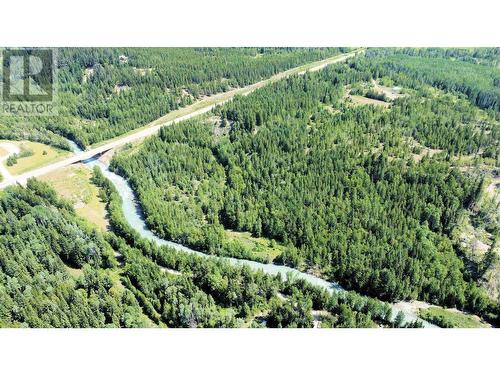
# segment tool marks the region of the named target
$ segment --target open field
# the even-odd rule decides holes
[[[98,188],[90,182],[91,175],[91,171],[82,164],[78,164],[68,166],[39,178],[47,182],[62,196],[70,201],[73,205],[77,213],[102,230],[106,230],[108,223],[106,216],[105,204],[100,199],[98,195]]]
[[[250,232],[237,232],[229,230],[226,230],[226,233],[229,239],[241,245],[246,249],[250,251],[255,255],[269,262],[271,262],[277,257],[284,251],[285,247],[275,241],[260,237],[253,237]]]
[[[67,271],[70,275],[70,276],[76,279],[80,278],[84,273],[83,274],[83,269],[75,268],[65,265],[66,272]]]
[[[497,202],[500,202],[500,176],[496,176],[498,177],[493,177],[490,184],[488,185],[486,189],[486,193],[493,199]]]
[[[44,144],[27,141],[6,141],[3,143],[12,143],[22,150],[32,150],[33,155],[25,157],[20,157],[14,165],[6,167],[12,175],[15,175],[27,172],[58,160],[70,155],[70,152],[52,147]]]
[[[488,328],[490,325],[481,321],[480,317],[470,314],[462,312],[456,309],[447,309],[421,301],[412,301],[406,302],[397,302],[395,306],[406,314],[414,314],[427,321],[441,327],[447,325],[451,327],[464,328]]]
[[[399,92],[402,90],[398,87],[389,87],[381,85],[374,80],[372,80],[373,87],[375,91],[381,94],[384,94],[388,99],[393,100],[394,100],[400,97],[405,96]]]
[[[376,105],[381,106],[387,108],[390,106],[390,103],[384,101],[368,98],[363,96],[355,95],[349,95],[348,97],[350,98],[355,105]]]
[[[345,86],[346,89],[345,98],[350,101],[355,105],[376,105],[389,108],[392,101],[403,96],[399,87],[389,87],[381,85],[376,81],[372,79],[371,83],[365,82],[354,85],[349,85]],[[376,97],[380,95],[380,98]],[[372,95],[377,94],[376,96]]]
[[[420,310],[419,315],[421,318],[433,323],[443,328],[485,328],[488,326],[481,322],[480,319],[474,316],[463,313],[459,311],[454,311],[450,309],[446,309],[439,307],[428,307],[430,308]]]
[[[413,148],[413,151],[412,156],[415,161],[416,162],[420,162],[425,156],[432,157],[437,154],[441,153],[443,150],[439,149],[435,149],[425,146],[420,143],[415,139],[411,137],[409,137],[405,140],[407,141],[409,146]]]

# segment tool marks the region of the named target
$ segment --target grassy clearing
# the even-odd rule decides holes
[[[420,162],[425,156],[432,157],[444,151],[440,149],[435,149],[427,147],[421,144],[415,139],[412,137],[408,137],[407,140],[409,146],[412,150],[412,156],[415,161],[416,162]]]
[[[4,150],[6,149],[0,147],[0,158],[7,156],[8,154],[7,150]]]
[[[83,276],[83,269],[73,268],[66,265],[65,266],[65,267],[70,276],[76,279],[81,278],[79,277]]]
[[[458,311],[454,311],[437,307],[430,307],[428,308],[419,310],[419,317],[439,326],[445,328],[484,328],[488,326],[484,324],[478,318]]]
[[[390,106],[390,103],[375,99],[368,98],[363,96],[355,95],[349,95],[349,97],[355,105],[374,105],[381,106],[387,108]]]
[[[120,278],[121,276],[121,270],[117,268],[116,268],[111,269],[106,271],[108,275],[111,279],[114,285],[110,288],[118,292],[125,290],[125,288],[121,282]],[[65,265],[65,267],[69,275],[76,280],[77,279],[78,279],[85,274],[82,268],[78,269],[79,268],[74,268],[67,265]]]
[[[47,182],[62,196],[70,201],[74,206],[77,213],[101,229],[106,230],[108,223],[106,216],[105,204],[100,199],[98,195],[99,191],[97,187],[90,182],[91,170],[80,164],[68,166],[41,177],[41,179]]]
[[[54,162],[71,154],[70,152],[52,147],[44,144],[27,141],[13,141],[9,143],[15,144],[22,150],[31,150],[34,155],[19,158],[16,164],[10,166],[6,166],[9,172],[14,175],[18,175]]]
[[[355,106],[364,105],[372,105],[381,106],[385,108],[389,108],[391,103],[396,99],[405,95],[401,93],[401,88],[384,86],[372,79],[371,83],[365,82],[345,86],[346,91],[345,94],[345,98]]]
[[[229,230],[226,230],[226,233],[229,240],[237,243],[256,255],[264,261],[271,262],[282,253],[285,249],[285,247],[274,240],[270,240],[265,238],[259,237],[253,237],[251,233],[247,232],[237,232]]]
[[[394,100],[405,95],[401,94],[401,89],[396,87],[390,87],[384,86],[380,84],[374,80],[372,80],[373,89],[377,92],[384,95],[390,100]]]
[[[125,290],[125,286],[122,284],[121,279],[122,270],[118,268],[115,268],[108,271],[110,273],[108,273],[110,277],[113,282],[113,287],[117,292],[121,292]]]

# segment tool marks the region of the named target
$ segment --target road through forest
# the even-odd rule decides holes
[[[247,95],[257,89],[277,81],[295,74],[302,74],[308,71],[315,71],[332,64],[342,62],[364,51],[363,47],[354,51],[304,65],[279,73],[269,78],[250,85],[214,95],[201,100],[193,104],[171,112],[143,127],[107,141],[94,145],[88,150],[73,155],[58,161],[33,170],[4,180],[0,184],[0,189],[18,183],[24,185],[29,178],[42,176],[69,165],[90,159],[107,151],[158,133],[163,126],[168,126],[178,122],[187,120],[208,112],[216,106],[231,100],[237,95]]]
[[[147,126],[131,133],[106,142],[86,151],[79,149],[75,142],[70,142],[75,154],[67,158],[51,164],[17,176],[13,176],[0,184],[0,189],[15,183],[24,183],[29,177],[37,177],[68,165],[83,161],[90,168],[97,166],[102,170],[104,174],[116,187],[122,200],[122,209],[127,222],[144,237],[160,245],[166,245],[180,251],[196,254],[203,257],[218,258],[226,260],[234,265],[245,265],[254,270],[259,270],[272,275],[280,274],[284,277],[291,275],[296,278],[303,279],[314,285],[324,287],[329,293],[342,293],[343,289],[340,285],[332,281],[328,281],[283,265],[261,263],[249,260],[209,255],[193,250],[185,246],[160,238],[150,231],[145,222],[141,208],[130,185],[124,178],[110,171],[107,166],[98,160],[97,156],[109,150],[144,138],[157,133],[161,127],[171,125],[194,117],[210,111],[214,107],[230,100],[236,95],[246,95],[257,89],[277,80],[285,78],[293,74],[302,74],[308,71],[313,71],[321,69],[333,63],[341,62],[364,50],[362,49],[277,74],[271,78],[243,88],[216,95],[179,110],[173,112],[153,122]],[[419,318],[411,312],[404,311],[405,317],[404,321],[408,323],[414,320],[418,320],[427,328],[435,328],[436,326]],[[393,319],[397,313],[404,310],[392,303]]]

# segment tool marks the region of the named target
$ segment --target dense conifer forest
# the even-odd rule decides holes
[[[390,49],[369,51],[367,55],[375,57],[379,55],[380,59],[374,58],[372,63],[382,66],[382,75],[388,68],[389,74],[402,84],[409,81],[405,75],[419,82],[428,83],[436,87],[447,91],[463,93],[471,102],[484,109],[492,109],[498,114],[500,107],[500,80],[499,73],[500,49],[496,48],[474,54],[466,55],[456,52],[445,53],[443,49],[441,53],[424,50],[423,52],[407,50],[402,53]]]
[[[499,307],[469,276],[453,245],[451,234],[461,214],[478,200],[483,184],[483,175],[463,173],[454,164],[457,159],[479,154],[494,165],[498,165],[498,123],[490,113],[479,109],[476,98],[461,99],[459,91],[407,74],[392,65],[393,55],[383,60],[375,53],[373,58],[360,58],[347,64],[329,67],[323,71],[290,78],[233,101],[213,111],[215,118],[188,122],[166,128],[134,152],[125,151],[114,158],[112,165],[118,172],[128,177],[138,194],[149,224],[159,235],[210,253],[249,258],[256,256],[229,241],[226,229],[246,231],[282,242],[286,248],[274,261],[326,275],[346,287],[387,300],[419,299],[446,306],[454,306],[484,315],[496,316]],[[404,91],[386,108],[382,106],[354,106],[345,98],[351,88],[369,86],[373,80],[404,86]],[[433,157],[418,155],[423,149],[439,150]],[[421,65],[438,63],[442,57],[422,59]],[[427,82],[451,92],[436,91]]]
[[[27,188],[17,187],[9,188],[0,199],[0,327],[244,327],[313,327],[312,308],[326,312],[322,321],[323,327],[347,327],[400,326],[400,322],[393,319],[390,306],[377,300],[350,293],[331,295],[302,281],[271,276],[242,267],[232,266],[223,261],[207,259],[181,253],[167,247],[161,247],[141,238],[123,219],[120,199],[113,187],[96,168],[93,181],[100,186],[110,214],[112,231],[102,235],[76,216],[71,205],[58,197],[54,190],[44,183],[30,179]]]
[[[174,110],[192,103],[201,97],[248,85],[285,70],[313,61],[324,59],[349,50],[348,48],[60,48],[58,52],[58,117],[38,117],[0,116],[0,138],[28,139],[70,149],[63,137],[69,138],[84,147],[117,136],[146,124]]]
[[[111,160],[110,169],[127,178],[140,203],[146,223],[156,235],[208,254],[282,264],[337,282],[348,291],[334,294],[293,277],[273,276],[219,259],[188,254],[143,238],[125,219],[116,187],[95,167],[91,182],[98,187],[107,212],[108,230],[102,232],[79,216],[73,206],[47,184],[35,179],[0,191],[0,327],[314,327],[419,327],[419,322],[405,324],[402,315],[393,316],[389,302],[417,300],[474,313],[493,324],[500,324],[500,291],[485,287],[485,274],[499,267],[498,240],[500,226],[499,201],[486,191],[492,177],[500,175],[499,48],[459,49],[375,49],[343,63],[277,81],[244,97],[240,96],[200,117],[162,128],[158,135],[120,149]],[[208,95],[244,86],[303,63],[329,57],[349,49],[269,48],[93,49],[61,49],[59,59],[61,112],[57,118],[0,117],[0,139],[28,139],[70,150],[67,138],[86,146],[120,135]],[[460,241],[465,221],[491,239],[488,251],[477,261]]]

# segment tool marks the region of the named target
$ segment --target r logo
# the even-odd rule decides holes
[[[8,49],[3,51],[2,67],[3,72],[2,77],[3,82],[2,99],[6,102],[47,102],[52,101],[53,97],[54,75],[54,58],[52,49],[34,49],[25,48],[21,49]]]

